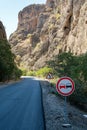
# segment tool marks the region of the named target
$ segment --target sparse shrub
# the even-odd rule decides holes
[[[50,25],[49,23],[49,30],[52,30],[55,26],[55,25],[51,23]]]
[[[55,14],[56,20],[58,20],[59,19],[61,15],[58,13]]]
[[[46,77],[49,72],[52,73],[53,73],[53,72],[52,68],[48,67],[44,67],[40,69],[36,72],[36,76],[45,77]]]
[[[24,76],[28,75],[27,74],[27,69],[23,68],[21,68],[22,74]]]
[[[28,71],[27,74],[29,76],[36,76],[36,72],[34,71]]]
[[[33,35],[29,33],[27,36],[27,38],[33,37],[31,36]]]

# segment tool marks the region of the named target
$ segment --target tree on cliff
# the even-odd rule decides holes
[[[15,56],[11,51],[10,45],[9,45],[7,40],[0,40],[0,81],[9,80],[9,79],[18,78],[21,74],[21,72],[17,67],[14,61]]]

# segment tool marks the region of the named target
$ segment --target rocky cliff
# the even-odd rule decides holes
[[[46,4],[44,5],[31,5],[25,8],[21,11],[19,12],[18,19],[19,19],[18,24],[17,30],[11,35],[9,40],[11,44],[12,48],[12,50],[16,55],[16,60],[19,66],[28,68],[29,69],[37,69],[44,66],[46,61],[51,59],[56,55],[64,51],[69,51],[75,54],[76,55],[87,52],[87,0],[47,0]]]
[[[2,22],[0,20],[0,40],[5,39],[7,39],[5,29]]]

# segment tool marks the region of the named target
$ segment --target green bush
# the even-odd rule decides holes
[[[53,73],[53,72],[52,68],[48,67],[44,67],[42,68],[37,71],[36,72],[36,76],[45,77],[46,77],[48,73]]]
[[[69,100],[77,104],[87,104],[87,53],[85,54],[81,54],[83,55],[76,56],[69,52],[68,53],[64,52],[65,53],[62,53],[58,55],[55,57],[54,58],[54,59],[48,62],[49,67],[53,68],[54,71],[57,76],[60,77],[66,76],[70,77],[74,80],[75,84],[75,91],[70,97],[69,95]]]
[[[11,48],[7,40],[0,40],[0,81],[5,81],[6,80],[13,79],[13,77],[18,77],[19,76],[20,77],[21,72],[19,75],[19,71],[20,71],[17,67],[15,61],[14,63],[15,55],[11,52]]]
[[[21,69],[22,71],[22,75],[24,75],[27,76],[25,75],[29,76],[33,76],[42,77],[46,77],[49,72],[52,73],[53,73],[53,72],[52,68],[48,67],[42,67],[44,68],[40,68],[40,69],[36,71],[31,71],[33,70],[27,71],[27,70],[23,68]]]
[[[27,74],[27,69],[23,68],[21,68],[22,74],[24,76],[28,75]]]
[[[27,76],[36,76],[36,72],[34,71],[28,71],[27,74]]]

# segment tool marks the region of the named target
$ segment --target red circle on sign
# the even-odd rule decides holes
[[[58,93],[64,96],[68,96],[72,94],[74,92],[75,88],[74,85],[75,87],[74,82],[71,78],[67,77],[63,77],[59,79],[57,83],[56,88]],[[65,80],[71,83],[71,90],[70,91],[65,93],[64,91],[63,93],[59,87],[61,86],[59,86],[60,82],[63,82]],[[63,86],[61,87],[65,87],[67,86]]]

